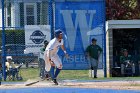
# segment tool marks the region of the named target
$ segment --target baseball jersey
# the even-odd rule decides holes
[[[51,40],[47,46],[45,50],[53,50],[54,54],[55,52],[56,54],[61,46],[62,44],[63,46],[63,40],[62,38],[60,43],[57,39],[58,38],[55,38]]]
[[[120,61],[121,63],[125,63],[126,60],[128,60],[132,61],[132,56],[130,55],[126,56],[128,57],[122,56],[120,57]]]
[[[86,52],[90,54],[88,55],[95,59],[98,59],[98,55],[99,57],[98,53],[99,51],[102,52],[102,48],[100,46],[96,45],[91,45],[87,47]]]
[[[44,57],[46,61],[46,68],[45,66],[46,71],[50,71],[51,66],[49,61],[48,58],[51,58],[52,62],[53,61],[57,68],[59,68],[61,66],[62,68],[62,63],[58,55],[57,54],[58,51],[61,46],[62,44],[63,46],[63,40],[62,38],[60,43],[57,39],[58,38],[55,38],[51,40],[47,46],[45,50]]]

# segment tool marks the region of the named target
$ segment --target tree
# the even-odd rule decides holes
[[[122,20],[133,19],[139,19],[140,17],[140,10],[139,12],[140,6],[140,1],[138,0],[106,0],[106,12],[107,20],[115,19],[113,20],[117,19],[115,20],[120,20],[124,19]]]

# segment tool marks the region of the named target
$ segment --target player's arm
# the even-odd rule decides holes
[[[86,59],[88,57],[90,57],[90,46],[91,48],[90,44],[86,49],[85,53],[86,51],[85,55]]]
[[[67,53],[65,48],[64,45],[61,45],[61,49],[63,50],[65,54]]]
[[[61,48],[65,54],[67,54],[64,44],[64,42],[62,38],[61,42],[60,46],[61,44]]]
[[[65,45],[61,45],[61,48],[65,54],[65,55],[68,59],[68,55],[64,46]]]
[[[99,46],[98,51],[98,56],[100,56],[103,50],[99,45],[98,48]]]

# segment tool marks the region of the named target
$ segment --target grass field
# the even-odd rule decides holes
[[[79,80],[94,80],[94,78],[90,78],[88,74],[89,74],[89,71],[87,70],[62,70],[60,74],[59,75],[59,79],[63,80],[67,79],[72,80],[76,79]],[[29,79],[35,79],[39,77],[39,69],[37,68],[32,68],[24,69],[26,68],[22,69],[24,68],[21,69],[19,75],[20,73],[23,78],[23,81],[25,81]],[[127,80],[125,81],[130,80],[140,80],[140,77],[112,77],[108,78],[98,78],[95,80]],[[9,81],[8,78],[7,81]]]
[[[115,77],[105,78],[101,78],[93,79],[95,78],[90,78],[88,74],[90,72],[87,70],[62,70],[61,73],[60,73],[58,78],[60,83],[61,84],[68,87],[89,88],[98,88],[105,89],[103,88],[114,89],[133,89],[137,90],[135,89],[140,89],[140,77]],[[7,79],[7,81],[2,82],[3,87],[5,88],[5,87],[9,87],[9,85],[8,86],[6,85],[9,84],[13,84],[15,86],[13,86],[10,85],[10,87],[10,88],[13,87],[20,88],[22,87],[25,88],[25,87],[24,83],[33,81],[37,81],[39,78],[39,69],[37,68],[31,68],[25,69],[27,68],[22,68],[20,72],[22,77],[23,77],[23,80],[21,81],[12,81]],[[45,80],[47,81],[43,81],[37,84],[31,86],[39,87],[48,86],[49,83],[51,83],[52,82],[47,83],[49,81]],[[21,83],[21,86],[19,87],[19,85],[16,86],[14,84],[14,83],[16,84],[17,83]],[[63,81],[64,80],[66,81]],[[4,84],[5,83],[5,86]]]
[[[79,79],[84,80],[87,79],[85,80],[92,79],[88,77],[88,70],[62,70],[60,74],[59,75],[59,79]],[[23,78],[25,80],[37,78],[39,75],[39,69],[35,68],[30,68],[26,69],[22,69],[21,71],[21,75]]]

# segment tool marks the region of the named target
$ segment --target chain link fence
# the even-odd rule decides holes
[[[70,59],[66,60],[65,61],[63,57],[63,62],[66,66],[65,65],[65,69],[77,69],[77,67],[80,69],[90,69],[86,66],[88,65],[86,61],[84,53],[85,53],[84,50],[87,45],[82,47],[81,48],[81,44],[89,44],[91,38],[99,38],[101,47],[105,50],[104,45],[105,43],[103,37],[104,39],[104,20],[105,22],[104,14],[100,13],[105,10],[104,9],[104,0],[95,1],[91,0],[82,0],[84,1],[79,0],[73,1],[75,0],[54,0],[53,2],[50,0],[4,0],[4,16],[5,34],[5,38],[1,38],[0,43],[1,48],[4,47],[2,44],[2,41],[5,40],[5,51],[6,57],[11,56],[12,57],[12,61],[18,66],[22,64],[21,68],[19,68],[20,73],[23,78],[24,79],[35,78],[39,76],[44,77],[44,73],[45,65],[44,61],[40,54],[40,48],[44,47],[43,46],[43,42],[44,40],[49,38],[53,38],[53,32],[54,30],[59,28],[63,30],[64,30],[64,32],[68,37],[67,41],[65,42],[69,43],[66,48],[70,54]],[[69,10],[72,11],[67,13],[71,13],[76,13],[77,10],[83,10],[85,11],[81,11],[81,13],[84,14],[86,10],[87,12],[85,15],[88,17],[85,20],[90,21],[95,12],[98,14],[95,18],[93,18],[94,22],[90,24],[90,22],[85,25],[91,25],[93,29],[94,28],[99,27],[95,30],[100,30],[101,32],[100,34],[96,35],[91,35],[90,37],[86,36],[83,36],[82,32],[77,34],[77,36],[69,36],[72,35],[76,35],[74,34],[68,34],[71,33],[66,31],[69,30],[73,30],[70,23],[68,21],[68,25],[63,23],[67,20],[63,20],[61,19],[69,18],[69,15],[63,13],[68,11],[62,11],[65,10]],[[85,16],[80,16],[81,19],[76,19],[75,18],[76,14],[72,15],[72,21],[76,23],[72,24],[77,26],[78,31],[82,31],[81,29],[87,30],[83,24],[84,27],[80,28],[77,24],[77,20],[83,20],[82,18]],[[51,25],[50,28],[49,27],[44,30],[49,29],[49,32],[44,32],[48,34],[47,35],[38,31],[38,28],[32,26],[39,26],[40,30],[44,26],[48,26],[46,25]],[[76,51],[69,49],[72,48],[71,44],[75,44],[70,42],[71,37],[77,39],[75,39],[76,45]],[[30,28],[35,28],[36,34],[34,31],[29,37]],[[83,41],[83,38],[81,39],[81,36],[86,37],[85,39],[88,39],[88,41]],[[101,8],[97,9],[97,5],[101,5]],[[0,26],[1,32],[2,30],[2,24],[1,22]],[[102,59],[104,58],[104,52],[101,61],[106,61]],[[85,3],[86,7],[84,8],[83,6]],[[89,35],[91,34],[89,30],[91,29],[88,29],[89,33]],[[79,53],[78,57],[75,53]],[[72,7],[68,4],[72,4],[73,8]],[[93,3],[94,8],[91,7]],[[0,13],[0,18],[2,15],[2,13]],[[83,26],[80,23],[79,24],[79,26]],[[1,37],[3,33],[0,33]],[[47,36],[44,39],[43,36]],[[37,48],[38,52],[35,52]],[[75,66],[75,68],[73,67],[69,67],[71,66]],[[79,16],[80,11],[79,11],[79,14],[76,15]],[[79,40],[81,40],[82,41],[80,43]],[[101,14],[101,18],[99,17]],[[27,30],[26,26],[28,26]],[[41,36],[43,37],[39,37],[39,35]],[[91,5],[90,2],[92,2],[92,3]],[[100,64],[103,65],[103,63]],[[91,16],[88,15],[93,15]],[[102,29],[99,28],[101,27]],[[37,43],[35,44],[32,43]],[[78,61],[75,60],[80,60]],[[82,63],[79,62],[84,62]]]
[[[14,0],[4,0],[4,23],[5,29],[4,34],[5,32],[5,37],[6,38],[1,38],[0,43],[1,49],[1,55],[2,53],[2,47],[6,47],[5,48],[6,61],[8,57],[12,57],[12,60],[16,66],[20,66],[22,64],[21,68],[18,69],[22,69],[24,72],[25,68],[27,71],[33,69],[37,69],[38,72],[33,74],[37,74],[34,76],[39,76],[39,60],[38,62],[39,53],[32,50],[28,51],[27,48],[32,47],[27,45],[25,39],[26,41],[25,29],[25,25],[31,25],[29,26],[36,25],[48,25],[49,23],[48,18],[49,20],[48,9],[49,4],[47,0],[46,1],[42,0],[38,1],[31,0],[33,1]],[[39,48],[43,47],[43,40],[39,46],[38,48],[41,49]],[[29,78],[35,78],[33,77],[32,77],[31,73],[28,73],[27,76],[31,77]],[[4,41],[5,39],[5,46],[2,45],[2,41]],[[6,78],[8,78],[8,74],[6,71]],[[1,32],[2,30],[2,22],[1,24]],[[1,34],[0,32],[1,36],[2,37],[2,33]],[[5,64],[6,67],[6,62]],[[24,75],[23,77],[25,77]],[[2,15],[1,16],[2,18]]]

